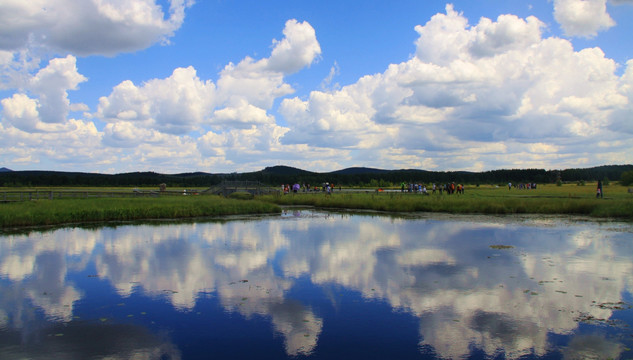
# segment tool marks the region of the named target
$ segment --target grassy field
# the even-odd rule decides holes
[[[164,196],[156,198],[103,198],[44,200],[4,203],[0,203],[0,228],[28,226],[38,226],[109,221],[120,221],[158,219],[175,219],[242,214],[278,213],[282,210],[275,204],[261,201],[228,199],[218,196]]]
[[[628,193],[626,187],[615,185],[604,186],[604,199],[595,199],[595,184],[588,184],[584,186],[570,185],[557,186],[553,185],[539,185],[537,190],[509,190],[505,187],[483,186],[466,186],[465,194],[441,195],[437,194],[425,195],[395,191],[378,193],[373,188],[362,191],[336,191],[330,196],[320,192],[316,193],[260,196],[253,200],[229,199],[217,196],[173,196],[126,198],[106,198],[38,200],[32,201],[0,203],[0,228],[7,228],[27,226],[40,226],[108,221],[123,221],[157,219],[174,219],[243,214],[277,213],[281,211],[278,205],[306,205],[327,208],[371,210],[391,212],[442,212],[460,214],[568,214],[633,221],[633,194]],[[107,191],[127,191],[132,189],[116,188]],[[51,189],[38,189],[42,191]]]
[[[396,212],[413,212],[417,211],[478,214],[560,214],[583,215],[601,218],[614,218],[633,221],[633,194],[628,193],[626,187],[612,185],[603,187],[605,198],[595,199],[595,184],[588,184],[584,186],[570,185],[558,186],[554,185],[541,185],[535,190],[521,190],[490,186],[466,187],[465,194],[442,195],[438,193],[427,196],[419,194],[395,192],[335,192],[329,196],[322,193],[296,194],[263,197],[262,200],[269,201],[282,205],[308,205],[329,208],[363,209]]]

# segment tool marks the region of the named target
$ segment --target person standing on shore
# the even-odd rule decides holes
[[[597,189],[596,198],[603,198],[603,188],[601,180],[599,180],[597,184]]]

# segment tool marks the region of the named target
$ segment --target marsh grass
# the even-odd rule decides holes
[[[395,192],[378,193],[371,189],[366,192],[336,192],[331,195],[320,193],[257,196],[253,201],[249,196],[237,194],[235,199],[212,196],[168,196],[156,198],[102,198],[42,200],[0,204],[0,228],[27,226],[40,226],[81,223],[159,219],[175,219],[244,214],[277,213],[281,211],[278,205],[305,205],[326,208],[370,210],[389,212],[440,212],[462,214],[565,214],[633,220],[633,197],[624,186],[612,185],[604,187],[605,199],[595,199],[595,183],[583,186],[571,185],[541,185],[535,190],[509,190],[505,187],[485,186],[467,186],[464,195],[424,195]]]
[[[122,221],[152,219],[175,219],[199,217],[245,214],[277,213],[281,211],[278,205],[255,200],[248,201],[222,198],[218,196],[173,196],[156,198],[110,198],[43,200],[0,204],[0,227],[38,226],[108,221]]]
[[[558,187],[554,185],[541,186],[535,190],[510,190],[500,187],[467,187],[465,194],[441,195],[437,194],[425,196],[418,194],[393,192],[389,193],[351,193],[341,192],[328,195],[321,193],[295,194],[259,197],[260,199],[282,205],[306,205],[327,208],[338,208],[400,212],[443,212],[461,214],[559,214],[582,215],[605,218],[615,218],[633,220],[633,195],[627,193],[626,187],[612,186],[605,188],[605,199],[595,199],[595,186],[567,186]]]

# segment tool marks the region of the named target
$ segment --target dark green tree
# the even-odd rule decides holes
[[[628,186],[633,185],[633,170],[629,171],[623,172],[620,178],[620,184],[624,186]]]

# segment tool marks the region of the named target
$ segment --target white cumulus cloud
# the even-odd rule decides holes
[[[615,22],[608,13],[606,5],[607,0],[554,0],[554,15],[556,20],[561,26],[567,36],[594,37],[598,31],[607,29],[615,25]]]
[[[24,131],[59,131],[60,127],[50,126],[46,124],[64,124],[67,120],[67,116],[71,108],[71,104],[68,98],[68,91],[77,89],[79,84],[88,80],[77,71],[75,56],[68,55],[67,57],[52,59],[47,66],[41,69],[26,82],[26,90],[35,95],[35,99],[23,93],[15,93],[12,97],[1,100],[3,108],[3,118],[14,126]]]
[[[244,161],[260,156],[278,146],[278,139],[288,130],[277,125],[273,116],[267,113],[276,98],[293,93],[292,87],[284,82],[284,76],[310,65],[320,53],[320,47],[313,28],[308,23],[288,20],[283,31],[284,39],[274,42],[270,57],[257,60],[247,56],[237,64],[229,63],[219,74],[217,85],[210,80],[201,80],[193,67],[178,68],[167,79],[153,79],[139,85],[127,80],[117,85],[109,96],[101,98],[95,116],[109,123],[106,127],[104,140],[110,146],[125,148],[137,146],[144,143],[154,144],[161,134],[182,136],[192,131],[201,131],[202,137],[197,141],[201,156],[224,157],[223,162],[239,156]]]
[[[155,0],[31,0],[27,1],[17,0],[6,0],[0,4],[0,49],[13,50],[31,46],[40,46],[63,52],[69,52],[79,55],[89,55],[93,54],[112,55],[122,52],[129,52],[145,48],[157,42],[166,42],[183,23],[185,9],[194,3],[190,0],[168,0],[169,8],[166,12]]]
[[[197,129],[209,116],[215,100],[215,85],[210,81],[201,80],[193,67],[175,69],[170,77],[163,79],[152,79],[138,87],[128,80],[117,85],[109,96],[100,98],[98,110],[96,116],[110,122],[130,121],[139,126],[171,134],[183,134]]]
[[[415,27],[419,35],[415,57],[401,63],[392,65],[381,74],[364,76],[355,83],[334,91],[313,91],[307,99],[285,99],[280,106],[280,112],[290,124],[290,131],[281,139],[284,144],[305,144],[309,146],[364,150],[367,155],[355,154],[359,159],[373,155],[379,166],[390,168],[408,164],[424,164],[436,166],[441,158],[443,166],[474,169],[476,162],[493,167],[522,166],[527,159],[539,167],[556,161],[556,157],[576,156],[576,161],[582,162],[589,153],[578,146],[596,142],[600,139],[622,137],[609,129],[611,125],[610,115],[626,107],[632,101],[623,93],[622,80],[615,73],[617,64],[596,47],[575,51],[570,41],[558,38],[543,38],[541,31],[544,24],[534,17],[522,19],[513,15],[500,15],[495,22],[483,17],[476,26],[469,26],[467,19],[448,4],[445,14],[436,14],[426,25]],[[556,154],[543,154],[542,149],[556,149]],[[495,151],[477,151],[487,148]]]

